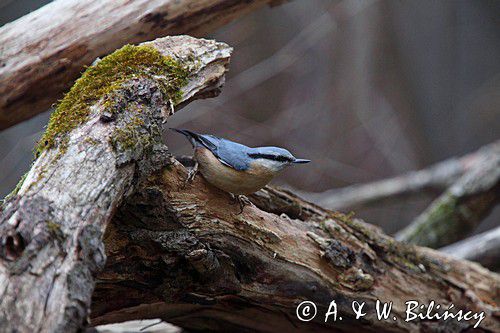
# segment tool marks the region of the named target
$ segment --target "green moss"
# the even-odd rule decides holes
[[[37,156],[46,149],[56,147],[59,143],[61,151],[65,151],[67,144],[67,134],[79,125],[87,120],[91,106],[104,96],[107,107],[111,107],[113,98],[111,97],[112,93],[119,89],[123,83],[132,78],[139,77],[154,77],[159,83],[161,91],[175,103],[182,97],[180,89],[186,82],[188,73],[184,66],[170,57],[166,57],[153,47],[145,45],[138,46],[127,45],[102,59],[95,65],[88,68],[60,102],[51,116],[46,131],[35,148],[35,155]]]
[[[143,134],[141,135],[137,130],[138,127],[143,125],[144,121],[138,117],[134,117],[130,122],[123,127],[119,127],[114,130],[110,138],[110,143],[115,151],[121,149],[126,150],[134,148],[138,142],[142,142],[148,137]]]
[[[99,142],[95,139],[89,136],[90,137],[86,137],[83,141],[85,143],[87,143],[91,145],[97,145],[98,143]]]
[[[60,225],[52,221],[48,220],[46,221],[47,227],[51,233],[56,233],[60,232]]]
[[[333,216],[338,220],[344,223],[351,228],[359,240],[368,244],[378,255],[389,263],[394,264],[404,269],[409,270],[415,273],[419,273],[428,268],[429,264],[425,258],[418,254],[413,246],[399,242],[390,237],[380,233],[376,229],[372,229],[367,225],[365,225],[353,218],[353,213],[345,215],[341,213],[334,213]]]
[[[335,213],[334,217],[344,223],[351,228],[364,236],[365,239],[368,240],[373,241],[375,236],[376,231],[372,230],[370,230],[368,226],[355,220],[354,218],[354,214],[355,213],[351,212],[349,214]]]
[[[347,214],[346,214],[339,212],[335,211],[337,212],[333,212],[332,215],[335,219],[339,220],[347,224],[351,223],[353,220],[355,215],[356,214],[352,211]]]
[[[431,211],[420,220],[406,237],[406,242],[434,248],[453,241],[457,234],[472,227],[466,223],[461,223],[460,216],[467,216],[466,220],[470,219],[470,212],[465,209],[460,210],[458,199],[452,195],[450,195],[432,206]]]

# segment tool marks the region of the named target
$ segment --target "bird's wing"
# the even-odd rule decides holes
[[[249,166],[247,153],[250,148],[244,145],[211,135],[203,134],[199,134],[188,130],[172,129],[188,137],[194,148],[195,147],[200,145],[208,149],[218,158],[220,162],[239,171],[247,170]]]
[[[219,140],[216,151],[211,150],[214,155],[224,164],[233,168],[236,170],[241,171],[247,170],[249,167],[249,158],[248,153],[249,147],[245,146],[241,144],[220,138],[209,136]]]

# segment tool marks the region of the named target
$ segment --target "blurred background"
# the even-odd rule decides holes
[[[450,157],[463,155],[500,138],[500,1],[450,1],[368,0],[362,1],[297,0],[271,8],[267,7],[242,18],[209,36],[235,47],[223,94],[214,99],[194,102],[171,118],[166,127],[179,127],[217,135],[252,146],[274,145],[288,148],[294,155],[313,160],[310,164],[288,169],[275,181],[276,185],[304,191],[316,192],[377,180],[422,168]],[[42,133],[49,116],[48,112],[0,132],[0,198],[10,192],[32,162],[32,147]],[[392,233],[406,225],[434,199],[428,193],[356,210],[356,215]],[[0,0],[0,26],[50,2],[36,0]],[[167,144],[175,154],[191,154],[190,144],[182,137],[167,130],[165,134]],[[498,207],[481,226],[478,233],[500,223],[500,211]]]

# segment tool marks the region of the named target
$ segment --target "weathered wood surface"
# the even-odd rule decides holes
[[[146,44],[148,49],[174,60],[186,70],[187,78],[179,88],[183,96],[175,98],[164,93],[164,81],[172,73],[150,75],[146,67],[145,74],[137,73],[121,82],[113,91],[111,107],[108,95],[103,96],[90,105],[87,119],[58,141],[58,146],[44,150],[34,163],[19,191],[5,203],[0,214],[0,332],[75,332],[83,326],[88,316],[95,273],[103,267],[105,259],[102,237],[107,225],[125,196],[133,192],[136,184],[154,170],[163,166],[168,158],[167,149],[161,142],[161,124],[173,109],[172,103],[183,104],[197,98],[218,94],[223,81],[231,50],[226,44],[184,36],[163,38]],[[122,135],[130,141],[115,141]],[[110,106],[114,111],[108,115]]]
[[[168,35],[173,35],[187,33],[199,36],[224,25],[242,15],[265,5],[277,1],[267,0],[117,0],[84,1],[75,0],[57,0],[19,19],[0,28],[0,129],[6,128],[47,110],[51,105],[57,101],[79,75],[86,65],[90,65],[94,59],[107,54],[127,43],[137,43]]]
[[[486,319],[480,324],[484,330],[494,332],[500,330],[498,311],[500,284],[499,276],[474,263],[453,259],[433,250],[402,244],[383,234],[379,230],[351,217],[329,211],[304,201],[288,192],[268,187],[250,198],[259,206],[246,206],[241,215],[239,205],[231,201],[229,195],[209,185],[199,175],[192,184],[185,185],[186,169],[176,161],[141,185],[139,190],[118,210],[105,235],[107,262],[98,279],[92,302],[91,322],[96,325],[140,318],[160,318],[186,329],[249,332],[278,332],[387,331],[456,332],[468,330],[474,323],[432,320],[405,322],[405,301],[416,300],[426,305],[432,300],[447,307],[452,302],[456,308],[485,312]],[[296,307],[303,300],[314,301],[318,307],[318,315],[312,322],[300,322],[295,315]],[[375,319],[374,303],[378,299],[395,304],[389,321]],[[326,310],[332,300],[336,300],[343,321],[324,323]],[[351,305],[354,300],[367,303],[364,319],[354,320]]]

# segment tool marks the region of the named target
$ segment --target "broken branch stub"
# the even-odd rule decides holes
[[[215,95],[219,92],[229,60],[231,49],[227,44],[184,36],[162,38],[136,46],[127,46],[104,58],[86,71],[62,101],[52,115],[47,130],[37,148],[37,158],[22,183],[4,204],[0,213],[0,326],[4,331],[39,332],[74,332],[83,326],[88,315],[95,274],[105,263],[102,236],[109,221],[124,197],[133,192],[137,183],[152,172],[171,163],[166,146],[161,143],[161,125],[174,110],[195,99]]]

